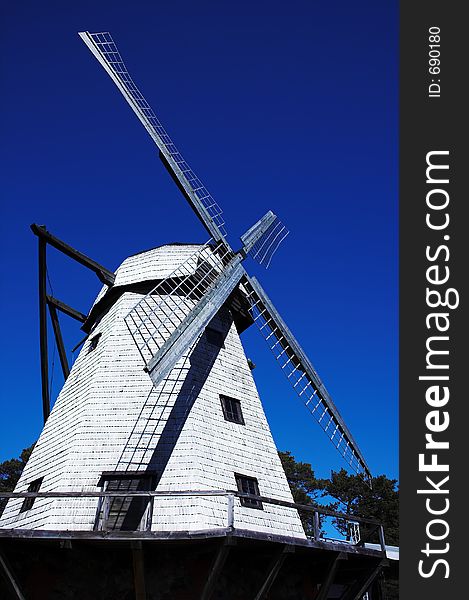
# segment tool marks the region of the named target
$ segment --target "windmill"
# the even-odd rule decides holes
[[[240,289],[249,302],[249,313],[272,351],[277,362],[298,395],[339,452],[352,469],[369,477],[370,471],[362,454],[316,371],[256,278],[249,276],[241,264],[248,254],[268,268],[274,253],[288,232],[277,217],[270,211],[241,237],[242,248],[235,252],[229,244],[221,209],[205,186],[183,158],[154,112],[132,79],[110,34],[81,32],[79,35],[118,88],[158,148],[160,158],[210,236],[211,251],[204,250],[197,254],[198,272],[190,281],[194,257],[144,297],[126,318],[131,333],[146,362],[149,373],[156,387],[167,375],[185,350],[198,338],[234,291]],[[154,301],[155,292],[173,293],[176,288],[181,299],[176,307],[166,302],[163,295]],[[168,280],[177,278],[185,280],[178,288]]]
[[[158,147],[160,158],[210,237],[205,244],[166,244],[127,258],[114,274],[66,245],[41,227],[32,226],[40,241],[40,261],[44,262],[46,242],[94,270],[104,285],[86,317],[42,292],[41,321],[44,330],[45,307],[48,302],[66,381],[49,417],[46,364],[43,360],[43,392],[45,427],[0,520],[0,531],[43,530],[54,537],[73,531],[90,539],[142,540],[151,534],[153,539],[208,537],[233,534],[234,522],[243,535],[271,541],[290,539],[300,544],[309,544],[286,480],[239,335],[254,323],[292,387],[349,467],[369,481],[371,475],[364,457],[311,362],[261,286],[243,267],[247,255],[266,267],[289,231],[270,210],[241,237],[241,248],[236,250],[229,244],[222,211],[201,180],[188,165],[132,79],[110,34],[81,32],[80,37],[106,71]],[[82,321],[87,336],[71,371],[67,366],[56,315],[56,308]],[[227,545],[222,546],[200,598],[212,595],[215,576],[226,560]],[[364,582],[353,581],[352,590],[364,591],[381,570],[382,553],[362,552],[378,560]],[[284,550],[278,557],[259,598],[265,596],[286,556]],[[319,543],[319,516],[315,508],[314,539]],[[331,586],[338,563],[332,566],[327,587]],[[328,597],[323,586],[322,599]]]

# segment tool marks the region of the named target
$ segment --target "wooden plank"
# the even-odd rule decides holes
[[[255,600],[264,600],[272,587],[279,573],[288,554],[293,552],[294,548],[287,546],[283,546],[279,552],[275,555],[268,569],[266,577],[259,591],[255,596]]]

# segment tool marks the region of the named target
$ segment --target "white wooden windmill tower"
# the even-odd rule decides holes
[[[308,540],[290,491],[239,336],[243,330],[255,323],[294,390],[351,468],[369,478],[369,471],[362,454],[311,363],[257,281],[246,273],[242,263],[248,254],[266,266],[288,231],[270,211],[241,237],[242,247],[237,252],[229,245],[220,207],[185,161],[132,80],[109,33],[79,34],[126,99],[159,149],[160,158],[211,237],[205,245],[170,244],[128,257],[113,274],[89,260],[104,284],[82,327],[89,334],[69,374],[65,367],[66,381],[19,482],[0,519],[1,530],[37,532],[34,535],[63,540],[64,532],[73,539],[144,540],[208,538],[240,532],[246,538],[309,545]],[[222,568],[226,555],[218,553],[199,597],[207,598],[213,595],[215,574]],[[34,230],[42,241],[64,249],[65,245],[37,225]],[[286,555],[283,550],[262,593],[265,598]],[[137,598],[143,585],[133,564]],[[47,298],[49,306],[64,309],[56,299]],[[332,581],[321,587],[324,600]],[[381,561],[380,552],[363,555]]]

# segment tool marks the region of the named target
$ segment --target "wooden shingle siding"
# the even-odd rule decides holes
[[[200,244],[191,244],[185,245],[175,244],[160,247],[126,258],[116,271],[116,276],[114,284],[115,287],[145,281],[162,279],[169,276],[177,267],[183,263],[201,247]],[[93,305],[97,303],[104,295],[108,289],[108,286],[103,286],[96,299]]]
[[[181,358],[166,380],[154,389],[135,344],[123,319],[142,296],[126,291],[94,326],[91,336],[101,334],[96,348],[91,352],[85,343],[58,398],[15,491],[26,491],[30,482],[42,477],[41,491],[99,491],[98,484],[103,471],[154,470],[160,475],[156,490],[236,489],[235,472],[258,479],[261,494],[288,501],[292,498],[238,333],[227,310],[223,308],[210,325],[226,335],[223,348],[215,348],[202,336],[191,352]],[[98,501],[94,498],[37,499],[30,510],[20,513],[21,500],[10,500],[0,520],[0,527],[89,530],[93,528]],[[152,529],[168,531],[209,529],[227,526],[227,501],[224,497],[183,498],[155,498]],[[235,499],[235,527],[281,535],[305,536],[296,510],[265,504],[262,511],[243,506]],[[194,251],[195,246],[168,246],[128,258],[118,270],[127,281],[136,276],[143,278],[175,269],[176,254],[181,262]],[[220,394],[241,399],[245,423],[243,427],[225,420],[220,402]]]

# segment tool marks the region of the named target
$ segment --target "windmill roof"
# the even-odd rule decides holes
[[[114,286],[125,285],[143,281],[161,279],[168,277],[172,272],[192,255],[202,244],[166,244],[130,256],[124,260],[115,272],[116,276]]]
[[[149,248],[146,249],[135,253],[128,256],[130,257],[127,258],[131,258],[135,256],[138,256],[147,252],[148,252],[162,248],[172,246],[188,246],[195,247],[203,245],[204,244],[196,244],[189,242],[168,242],[170,243],[163,244]]]
[[[116,276],[113,288],[131,285],[147,281],[161,280],[169,276],[176,268],[184,263],[202,244],[188,244],[176,242],[174,243],[161,245],[151,249],[142,251],[127,257],[115,271]],[[105,295],[109,288],[104,284],[93,305],[93,308]]]

